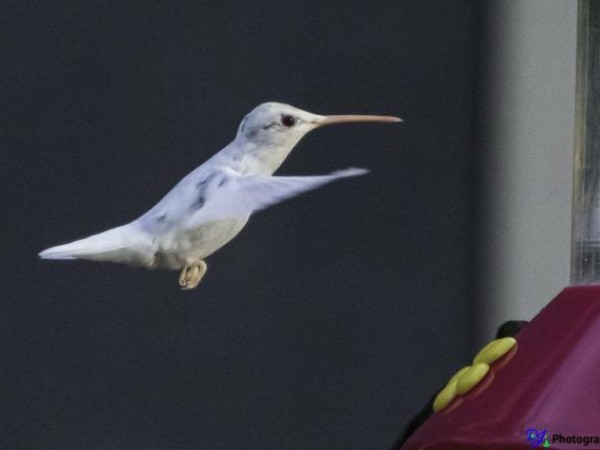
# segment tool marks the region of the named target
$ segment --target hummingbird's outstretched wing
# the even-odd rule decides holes
[[[243,217],[269,206],[341,178],[362,175],[368,173],[367,169],[351,168],[325,175],[311,176],[250,176],[242,175],[232,171],[225,173],[222,178],[215,180],[215,184],[201,207],[189,217],[185,227],[192,228],[208,222],[222,220],[235,217]]]

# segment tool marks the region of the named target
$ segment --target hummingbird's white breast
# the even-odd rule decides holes
[[[208,223],[201,225],[196,228],[187,230],[177,229],[158,235],[155,241],[155,261],[152,267],[173,270],[180,269],[191,262],[208,257],[235,237],[247,223],[249,216],[227,219]]]

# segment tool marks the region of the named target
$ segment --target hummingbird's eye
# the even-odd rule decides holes
[[[296,119],[294,116],[288,115],[282,115],[281,120],[282,125],[287,128],[289,128],[293,127],[296,123]]]

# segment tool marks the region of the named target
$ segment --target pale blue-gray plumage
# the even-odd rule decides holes
[[[40,253],[42,259],[79,259],[125,263],[150,268],[183,269],[178,282],[183,289],[195,288],[206,271],[206,265],[203,260],[235,237],[244,226],[253,212],[340,178],[365,174],[367,170],[353,168],[316,176],[276,176],[272,175],[303,136],[312,129],[329,124],[348,122],[397,122],[402,119],[389,116],[367,116],[361,115],[319,116],[282,103],[269,102],[258,106],[243,119],[234,140],[227,146],[185,177],[154,207],[133,222],[71,243],[50,248]]]

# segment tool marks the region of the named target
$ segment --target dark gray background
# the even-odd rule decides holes
[[[472,351],[473,250],[476,236],[477,153],[476,148],[479,12],[473,1],[393,1],[370,2],[276,1],[165,2],[102,1],[86,2],[8,1],[0,3],[1,87],[2,262],[0,326],[0,443],[2,448],[172,449],[195,448],[375,449],[388,447],[411,416]],[[370,176],[337,183],[259,213],[236,240],[208,259],[209,273],[196,291],[179,292],[174,272],[150,272],[109,264],[37,261],[38,251],[127,222],[155,204],[180,178],[233,139],[239,120],[256,105],[269,100],[283,101],[317,113],[375,113],[400,115],[406,122],[398,125],[364,124],[318,130],[303,139],[279,173],[312,174],[353,166],[371,168]]]

